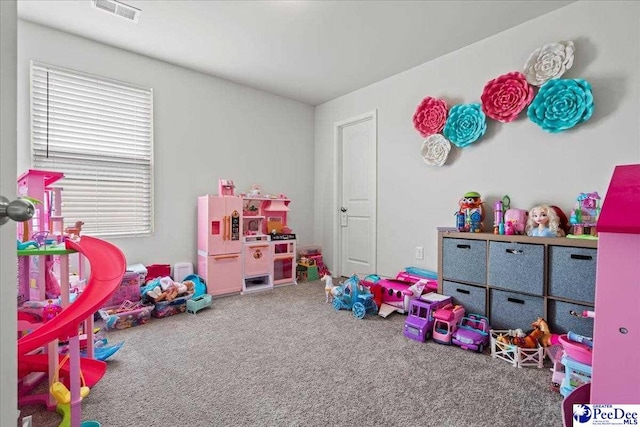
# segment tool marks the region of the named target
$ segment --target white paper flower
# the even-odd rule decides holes
[[[431,134],[424,142],[421,149],[421,154],[425,164],[437,166],[442,166],[446,161],[451,148],[450,142],[441,134]]]
[[[524,73],[529,84],[536,86],[540,86],[552,79],[560,78],[572,66],[574,57],[574,43],[571,41],[559,41],[561,42],[547,44],[531,53],[524,67]]]

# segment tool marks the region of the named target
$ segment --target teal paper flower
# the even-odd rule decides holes
[[[449,115],[444,128],[443,133],[448,140],[459,148],[466,147],[484,135],[486,131],[486,117],[481,108],[481,104],[477,103],[471,104],[462,104],[454,106],[449,110]]]
[[[557,79],[549,81],[543,85],[527,110],[527,114],[530,120],[538,125],[546,132],[557,133],[569,129],[582,122],[586,121],[592,116],[594,107],[593,97],[590,84],[582,79]]]

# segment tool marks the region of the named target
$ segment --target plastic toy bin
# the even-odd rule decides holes
[[[185,312],[186,310],[186,302],[192,298],[193,293],[177,298],[171,301],[163,301],[156,303],[154,308],[152,312],[152,316],[156,318],[162,318]]]
[[[565,355],[562,358],[562,362],[565,367],[565,376],[562,382],[560,390],[561,394],[565,397],[569,395],[575,389],[583,385],[591,382],[592,369],[591,366],[580,363]]]
[[[104,306],[107,307],[117,306],[121,304],[126,300],[133,302],[136,302],[140,300],[140,277],[138,273],[134,272],[125,272],[123,278],[119,287],[112,295],[109,300],[105,302]]]
[[[144,306],[133,310],[116,312],[121,306],[113,306],[111,307],[106,307],[100,310],[101,315],[105,321],[108,329],[116,329],[120,330],[140,325],[147,323],[150,319],[153,306]]]

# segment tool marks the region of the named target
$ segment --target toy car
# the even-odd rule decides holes
[[[409,304],[408,314],[403,327],[403,334],[408,338],[422,342],[431,339],[434,322],[434,311],[451,303],[452,297],[434,293],[429,293],[418,298],[412,299]]]
[[[373,299],[373,295],[368,288],[362,285],[356,275],[353,275],[343,283],[336,288],[334,293],[333,306],[334,310],[348,309],[353,311],[353,316],[359,319],[363,319],[366,313],[377,314],[378,308]]]
[[[473,350],[482,353],[490,340],[490,330],[488,318],[478,314],[469,314],[469,316],[463,317],[457,329],[452,336],[452,343],[461,347],[464,349]]]

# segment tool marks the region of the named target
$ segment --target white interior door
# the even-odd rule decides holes
[[[0,394],[0,426],[15,426],[17,415],[17,387],[16,383],[17,373],[16,348],[16,298],[17,294],[16,273],[17,258],[16,251],[16,222],[11,221],[0,227],[0,341]],[[16,199],[17,193],[16,182],[17,174],[16,138],[17,128],[17,102],[16,98],[17,76],[17,2],[1,0],[0,5],[0,75],[0,194],[10,200]]]
[[[377,172],[377,128],[376,111],[335,124],[338,159],[338,218],[339,275],[349,276],[355,273],[361,275],[376,273],[376,214]]]

